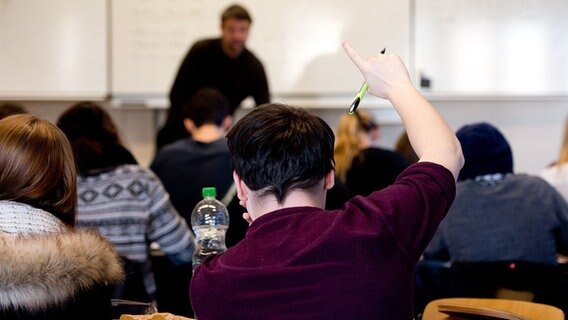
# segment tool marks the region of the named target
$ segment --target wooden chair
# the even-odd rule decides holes
[[[497,313],[501,312],[504,314],[508,313],[520,316],[516,318],[512,317],[508,318],[504,317],[501,319],[516,319],[539,320],[564,320],[564,314],[561,309],[548,305],[524,301],[500,299],[464,298],[446,298],[432,301],[427,305],[422,316],[422,320],[439,320],[462,319],[468,319],[449,315],[439,311],[439,306],[461,306],[467,309],[477,309],[483,311],[493,310]]]

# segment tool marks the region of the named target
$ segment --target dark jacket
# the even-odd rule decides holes
[[[0,233],[0,319],[110,319],[111,305],[110,299],[114,285],[122,280],[123,274],[120,260],[111,244],[95,233],[84,231],[74,231],[71,232],[37,235],[17,235]]]

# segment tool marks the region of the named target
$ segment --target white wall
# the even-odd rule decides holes
[[[511,145],[513,153],[515,172],[524,173],[538,174],[541,169],[549,164],[557,158],[559,152],[565,119],[568,115],[568,100],[564,99],[551,100],[545,99],[529,99],[514,101],[432,101],[452,127],[456,129],[465,124],[482,121],[488,122],[500,129]]]
[[[349,40],[364,56],[377,53],[385,46],[391,52],[395,52],[405,60],[409,60],[411,19],[410,0],[385,1],[378,0],[359,1],[356,6],[345,0],[289,0],[285,1],[241,0],[237,1],[251,11],[253,23],[247,47],[253,51],[264,64],[272,93],[289,94],[325,94],[350,93],[354,83],[356,87],[360,77],[346,57],[340,45],[341,40]],[[108,2],[111,14],[110,93],[116,97],[128,97],[167,96],[180,62],[190,45],[200,38],[217,36],[219,32],[219,15],[234,0],[203,1],[193,0],[120,0]]]
[[[102,106],[106,107],[118,128],[120,136],[127,148],[129,148],[141,165],[148,166],[153,158],[155,147],[156,117],[157,111],[143,108],[121,109],[114,109],[109,107],[105,104],[101,103]],[[17,102],[24,106],[31,113],[39,116],[55,123],[62,112],[76,102],[70,101],[59,101],[55,102],[37,101],[31,102]]]

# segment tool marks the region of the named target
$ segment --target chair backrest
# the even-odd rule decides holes
[[[140,262],[136,262],[121,256],[121,260],[125,276],[125,278],[123,282],[115,286],[112,299],[119,299],[145,302],[149,302],[153,301],[153,297],[150,297],[146,289],[144,282],[145,270],[148,266],[144,263]]]
[[[513,298],[512,296],[500,296],[499,292],[524,292],[526,297],[514,298],[514,300],[525,300],[548,304],[557,305],[556,299],[562,295],[558,286],[559,270],[556,266],[544,265],[522,262],[507,261],[509,262],[497,262],[453,263],[449,272],[449,289],[451,297],[499,298]]]
[[[153,314],[158,312],[156,306],[150,303],[135,301],[116,299],[111,299],[112,313],[112,320],[121,319],[121,315],[148,315]]]
[[[501,319],[517,319],[540,320],[564,320],[564,314],[561,309],[548,305],[525,301],[498,299],[466,298],[446,298],[432,301],[428,303],[423,313],[422,320],[436,320],[451,319],[448,314],[439,311],[439,306],[454,306],[463,307],[462,309],[467,311],[476,310],[479,312],[488,312],[488,310],[494,310],[495,314],[499,313],[506,314],[513,314],[517,316],[508,318],[504,317]]]

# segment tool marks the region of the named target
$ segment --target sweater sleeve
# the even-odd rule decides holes
[[[374,192],[367,198],[357,197],[352,200],[356,205],[360,205],[362,210],[378,216],[388,228],[401,248],[414,263],[418,261],[424,250],[434,235],[440,223],[445,216],[455,198],[456,184],[450,171],[436,163],[420,162],[407,168],[397,179],[393,185],[382,190]]]
[[[156,177],[153,177],[154,183],[151,184],[149,192],[151,197],[150,208],[150,216],[148,230],[148,236],[149,240],[157,243],[160,247],[161,251],[165,253],[172,262],[178,264],[190,263],[194,249],[194,237],[183,218],[177,213],[170,200],[169,195]]]

